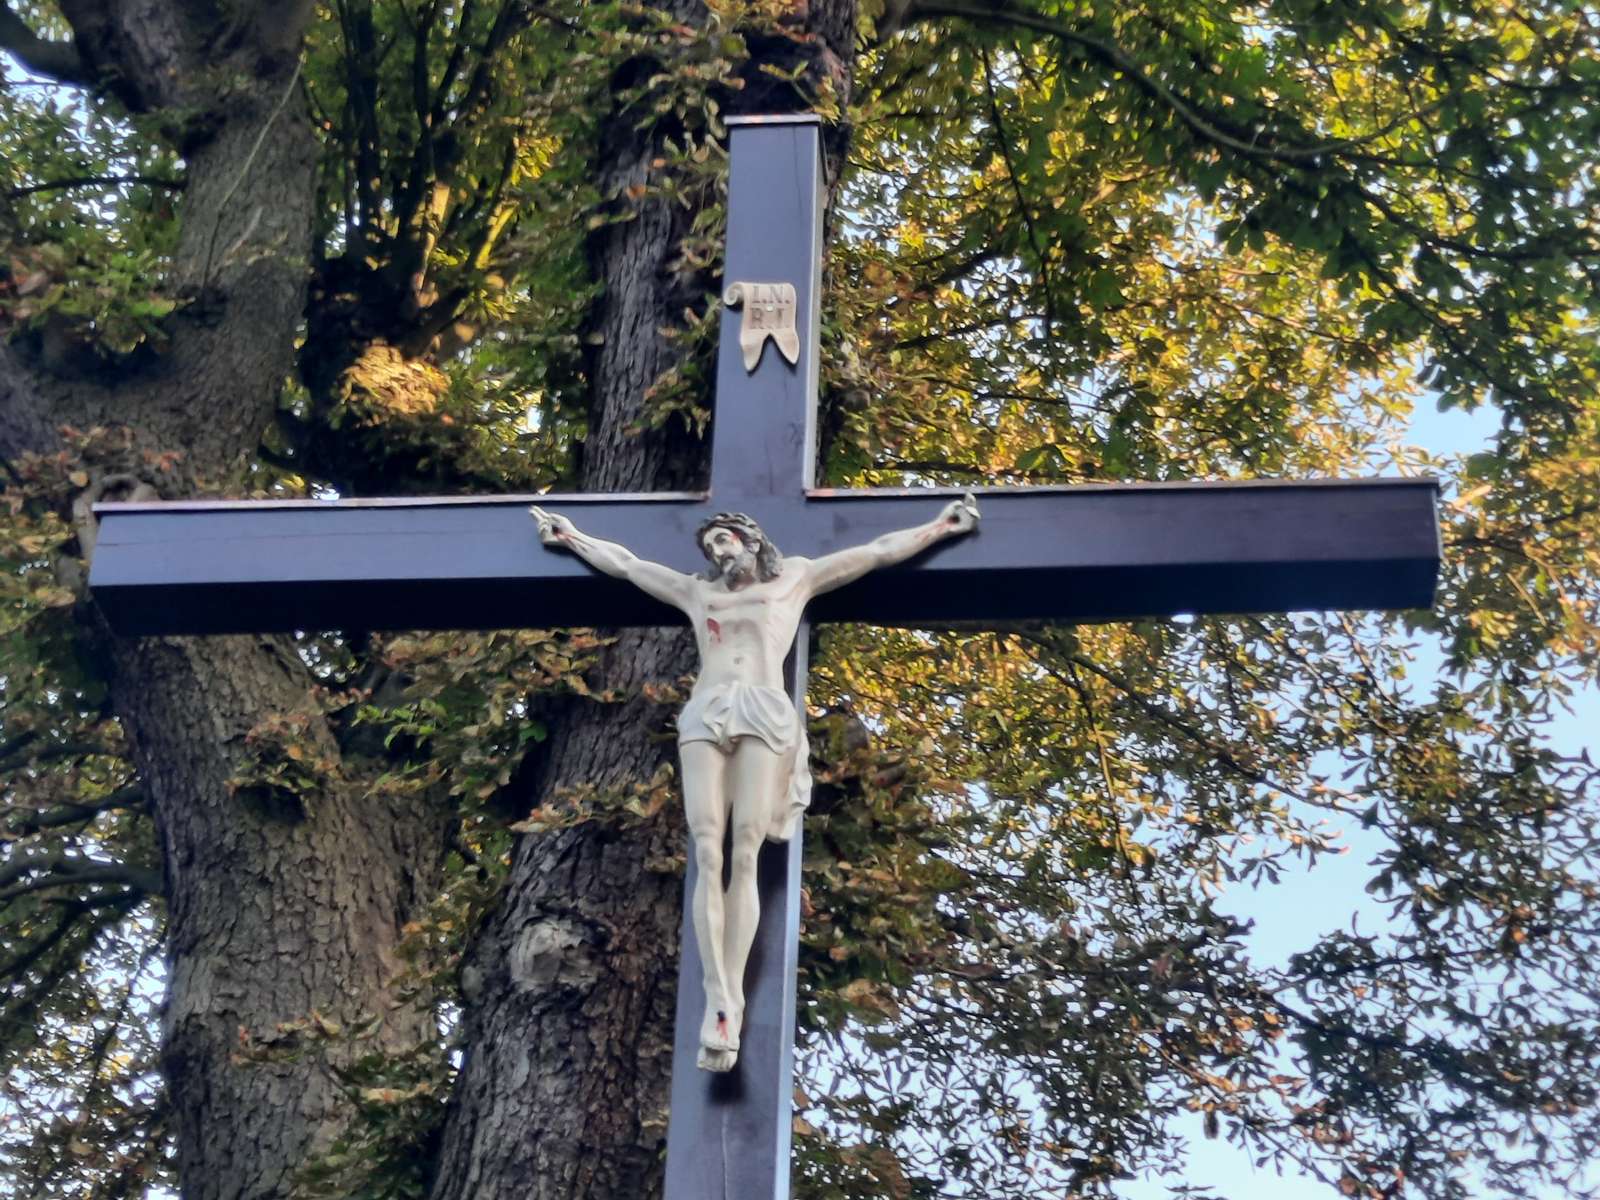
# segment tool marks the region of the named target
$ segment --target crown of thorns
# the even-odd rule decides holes
[[[696,532],[696,540],[705,555],[709,558],[710,554],[705,545],[704,539],[706,534],[717,528],[727,528],[740,535],[746,542],[754,545],[766,542],[767,538],[757,522],[747,514],[738,512],[722,512],[713,515],[701,523]]]
[[[755,548],[757,556],[757,577],[764,581],[775,577],[781,569],[782,558],[780,553],[755,520],[747,514],[736,512],[716,513],[704,521],[696,531],[696,542],[709,562],[712,556],[705,543],[705,535],[714,529],[725,528],[735,532],[747,545]],[[714,579],[718,576],[714,566],[707,576]]]

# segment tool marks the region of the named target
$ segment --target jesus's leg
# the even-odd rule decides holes
[[[744,979],[746,964],[760,919],[757,867],[758,851],[772,825],[774,806],[785,802],[793,754],[777,754],[758,738],[748,736],[737,739],[727,781],[732,828],[729,880],[726,897],[723,963],[727,974],[731,1026],[736,1044],[744,1012]]]
[[[691,903],[693,925],[702,963],[706,1009],[701,1031],[700,1067],[712,1070],[728,1070],[733,1066],[738,1038],[730,1021],[730,1003],[723,949],[725,941],[722,877],[724,839],[727,826],[728,806],[724,784],[730,757],[711,742],[693,741],[679,745],[680,769],[686,814],[698,873]]]

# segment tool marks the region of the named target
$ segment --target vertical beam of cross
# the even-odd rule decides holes
[[[760,521],[763,504],[780,498],[791,506],[813,482],[815,393],[822,251],[818,121],[810,116],[731,119],[731,155],[724,288],[739,283],[792,283],[796,293],[795,326],[800,349],[797,363],[786,362],[777,343],[767,340],[754,372],[747,372],[739,336],[745,313],[725,307],[721,325],[713,433],[711,492],[718,509],[747,510]],[[705,998],[690,903],[697,873],[691,852],[686,873],[665,1191],[666,1200],[785,1200],[789,1197],[796,975],[802,832],[787,843],[765,846],[758,865],[761,917],[746,975],[747,1002],[738,1065],[728,1075],[711,1075],[695,1066]],[[804,714],[810,624],[802,622],[787,669],[791,697]]]
[[[823,248],[818,117],[806,114],[789,117],[730,118],[730,162],[727,236],[723,278],[725,292],[739,283],[787,283],[795,287],[799,359],[794,365],[785,361],[776,342],[767,341],[755,371],[747,373],[739,334],[753,300],[745,297],[740,308],[723,307],[712,432],[711,494],[720,509],[781,499],[790,508],[814,482],[814,428],[818,374],[818,332]]]

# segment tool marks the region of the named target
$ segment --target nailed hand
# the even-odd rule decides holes
[[[529,513],[535,520],[539,538],[545,545],[555,545],[560,544],[576,532],[575,527],[569,519],[561,515],[551,513],[536,506],[530,506]]]
[[[969,532],[977,526],[980,516],[976,500],[972,493],[968,492],[962,497],[947,504],[940,514],[940,520],[952,526],[952,532],[957,534]]]

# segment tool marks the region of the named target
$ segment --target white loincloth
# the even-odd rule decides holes
[[[810,800],[812,786],[805,723],[786,694],[777,688],[731,681],[695,691],[678,715],[678,743],[709,742],[730,754],[738,737],[754,737],[788,761],[789,786],[777,804],[766,836],[768,841],[783,842],[794,836]]]

